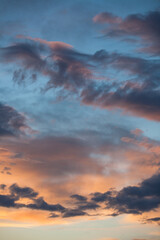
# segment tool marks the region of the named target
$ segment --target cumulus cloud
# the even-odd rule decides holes
[[[116,214],[121,214],[125,213],[130,214],[128,213],[135,214],[140,214],[144,212],[148,212],[155,209],[159,207],[160,203],[160,192],[159,188],[160,180],[160,174],[156,174],[152,176],[152,177],[145,180],[140,183],[139,186],[128,186],[117,192],[105,192],[107,193],[101,195],[101,193],[95,193],[93,198],[91,199],[95,201],[95,202],[100,200],[106,202],[107,208],[109,209],[113,209]],[[95,197],[99,197],[98,199]]]
[[[50,204],[46,202],[43,198],[44,197],[38,197],[39,193],[33,190],[32,188],[28,187],[20,187],[16,184],[12,184],[8,189],[9,190],[9,194],[7,195],[0,195],[0,206],[6,207],[21,208],[26,208],[39,210],[52,211],[57,211],[59,212],[64,211],[65,208],[62,205],[58,204]],[[22,198],[24,198],[32,200],[32,203],[26,204],[25,204],[18,203],[16,202]]]

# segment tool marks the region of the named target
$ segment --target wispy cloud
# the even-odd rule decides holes
[[[142,47],[140,50],[147,53],[158,55],[160,54],[160,28],[158,22],[159,24],[160,18],[160,12],[158,11],[152,11],[145,14],[133,14],[129,15],[123,19],[108,12],[103,12],[99,14],[98,14],[93,18],[93,22],[106,24],[106,28],[103,32],[106,37],[115,38],[123,38],[125,41],[127,37],[129,42],[132,38],[133,40],[138,37],[141,41]]]

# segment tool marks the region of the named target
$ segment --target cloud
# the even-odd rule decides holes
[[[88,199],[87,198],[83,196],[78,194],[73,194],[75,195],[71,195],[71,198],[75,199],[80,202],[84,202]]]
[[[82,216],[87,215],[87,213],[78,209],[67,209],[63,215],[63,218],[74,217],[78,216]]]
[[[107,209],[113,209],[116,214],[121,214],[125,213],[130,214],[141,214],[144,212],[148,212],[155,209],[159,207],[160,203],[160,192],[159,188],[160,180],[160,174],[156,174],[152,176],[152,177],[145,180],[138,186],[128,186],[117,192],[110,193],[106,192],[104,198],[104,193],[102,196],[103,201],[105,201],[107,205]],[[98,194],[94,194],[95,196],[92,200],[96,201],[96,195]],[[98,202],[101,195],[99,192],[99,195]]]
[[[26,206],[27,208],[41,210],[50,211],[54,211],[63,212],[65,209],[62,205],[58,204],[49,204],[42,198],[44,197],[39,197],[39,198],[32,200],[35,202],[27,205]]]
[[[97,15],[93,18],[93,21],[97,23],[103,23],[107,24],[106,29],[103,31],[106,37],[117,38],[124,38],[126,41],[126,36],[129,40],[131,39],[135,39],[136,37],[140,38],[141,42],[143,46],[140,50],[144,52],[151,53],[156,55],[160,55],[160,29],[159,25],[160,19],[160,12],[158,11],[152,11],[145,14],[133,14],[129,15],[123,19],[108,12],[104,12]]]
[[[30,199],[37,197],[38,193],[39,192],[35,192],[32,188],[26,187],[20,187],[16,184],[12,184],[9,188],[11,195],[16,196],[19,198],[32,198]]]
[[[15,62],[21,66],[25,69],[40,73],[49,78],[49,81],[47,82],[46,89],[49,89],[55,87],[63,87],[70,90],[75,91],[77,87],[83,86],[84,80],[93,78],[92,70],[92,66],[86,62],[89,60],[90,56],[87,54],[80,53],[72,49],[70,45],[65,43],[59,42],[50,42],[37,38],[33,39],[33,38],[26,37],[25,42],[21,43],[17,43],[5,48],[1,48],[0,53],[2,63],[3,62]],[[25,80],[25,74],[20,72],[15,72],[14,78],[17,82]],[[18,77],[18,81],[16,79]]]
[[[30,71],[31,78],[34,82],[38,79],[36,74],[40,74],[48,78],[43,88],[46,91],[50,89],[57,88],[62,89],[72,95],[77,97],[83,104],[96,106],[101,108],[112,109],[122,109],[124,114],[130,114],[157,121],[160,121],[160,90],[159,88],[160,64],[158,60],[148,59],[115,53],[110,53],[104,50],[100,50],[93,54],[87,54],[76,51],[72,47],[60,42],[48,42],[45,40],[26,37],[23,43],[19,43],[5,48],[1,48],[1,61],[15,62],[22,67],[14,72],[13,80],[19,83],[24,82],[27,75],[26,71]],[[111,69],[116,73],[120,70],[124,80],[115,79],[114,81],[109,75],[109,70]],[[106,72],[103,77],[104,68]],[[63,97],[61,93],[59,97]]]
[[[93,18],[93,21],[97,23],[108,23],[113,24],[118,23],[122,20],[121,19],[111,13],[107,12],[103,12],[97,15]]]
[[[88,201],[87,197],[77,194],[72,195],[70,196],[72,200],[73,199],[78,200],[74,203],[73,201],[72,204],[75,204],[77,206],[77,210],[83,211],[84,210],[95,210],[101,207],[99,206],[101,205],[99,205],[93,201]]]
[[[94,202],[87,202],[84,204],[79,205],[78,209],[81,210],[97,210],[95,209],[100,208],[100,206]]]
[[[25,132],[24,130],[30,129],[29,128],[26,124],[26,120],[25,116],[18,112],[13,108],[7,105],[0,103],[0,135],[1,137],[6,136],[17,136],[21,134],[24,134]]]
[[[106,125],[105,131],[98,130],[94,131],[90,130],[86,131],[78,131],[72,132],[72,137],[68,136],[38,136],[27,141],[19,141],[14,144],[8,144],[8,148],[14,153],[19,153],[18,158],[16,161],[17,165],[14,168],[16,174],[21,176],[21,172],[25,172],[26,176],[31,174],[35,180],[39,185],[49,183],[50,185],[54,184],[59,186],[62,192],[70,190],[68,194],[73,195],[73,199],[77,200],[83,198],[79,192],[76,196],[69,188],[65,187],[72,179],[74,185],[73,179],[78,179],[83,184],[83,178],[88,176],[98,178],[110,176],[113,174],[122,174],[116,165],[119,158],[125,164],[127,160],[124,153],[129,146],[121,140],[123,136],[132,138],[132,134],[127,129],[116,126],[117,127]],[[60,191],[56,185],[55,188],[60,194]],[[28,161],[21,161],[25,159]],[[82,188],[82,185],[78,186]]]
[[[144,133],[143,132],[141,129],[135,128],[137,129],[132,130],[131,133],[132,133],[136,136],[139,136]]]
[[[160,180],[160,174],[156,174],[151,177],[142,181],[138,186],[129,186],[124,188],[119,191],[112,189],[104,193],[100,193],[96,192],[80,198],[81,199],[83,198],[83,201],[79,200],[75,202],[73,197],[69,198],[72,200],[64,201],[65,207],[58,203],[54,204],[46,202],[43,197],[39,197],[37,192],[32,189],[28,187],[20,187],[16,184],[11,185],[8,189],[10,194],[6,195],[0,195],[0,206],[6,207],[19,208],[25,208],[37,210],[48,211],[50,212],[49,218],[53,218],[60,217],[64,218],[80,216],[89,216],[91,211],[93,216],[98,214],[101,215],[106,214],[106,216],[117,216],[123,214],[135,214],[137,215],[157,209],[160,205],[160,192],[159,188]],[[154,217],[145,220],[145,222],[155,222],[159,223],[160,219],[159,217]],[[31,203],[21,203],[21,198],[26,198],[31,200]],[[81,195],[75,194],[76,197]],[[61,214],[59,214],[51,212],[57,212]],[[102,214],[101,210],[104,210]],[[110,214],[107,214],[109,210]],[[107,206],[104,208],[105,204]]]
[[[49,218],[55,218],[59,217],[59,215],[54,213],[51,213],[49,216]]]
[[[158,223],[156,224],[160,225],[160,217],[152,217],[154,218],[149,218],[145,220],[145,223]]]
[[[95,192],[97,193],[92,194],[92,198],[91,199],[96,202],[105,202],[111,195],[112,197],[112,191],[108,191],[104,193]]]
[[[12,196],[6,195],[0,195],[0,206],[5,207],[16,207],[15,200],[12,198],[10,197]]]
[[[6,184],[0,184],[0,189],[4,190],[6,188]]]
[[[159,73],[160,65],[159,61],[147,60],[142,58],[138,58],[124,55],[116,53],[109,53],[103,50],[96,53],[94,58],[108,67],[112,68],[116,70],[121,70],[121,72],[127,72],[130,76],[130,80],[119,81],[115,82],[103,82],[100,86],[93,82],[89,84],[82,90],[81,95],[81,100],[84,104],[97,106],[98,107],[109,109],[122,109],[126,113],[134,115],[153,120],[160,121],[160,108],[159,104],[160,100],[159,79]]]
[[[31,175],[35,186],[42,186],[50,189],[50,200],[54,197],[62,199],[63,198],[72,195],[71,199],[75,202],[82,202],[86,203],[84,193],[92,191],[105,191],[105,186],[103,185],[103,181],[109,181],[108,186],[109,191],[103,195],[99,194],[93,196],[101,203],[110,193],[111,197],[113,193],[109,188],[114,187],[117,185],[124,184],[126,178],[127,178],[135,182],[137,177],[139,179],[146,175],[150,176],[152,174],[159,168],[159,158],[160,154],[159,147],[159,142],[155,142],[150,139],[148,139],[142,134],[138,136],[125,128],[117,127],[106,125],[102,132],[98,130],[94,132],[88,130],[87,132],[80,131],[72,132],[72,137],[66,136],[51,136],[53,137],[41,136],[23,141],[23,139],[10,144],[8,142],[8,148],[15,157],[10,160],[16,162],[16,166],[12,166],[12,171],[14,182],[20,182],[23,172],[23,179],[29,179]],[[78,183],[79,191],[76,192],[72,191]],[[134,172],[135,166],[138,170],[135,176]],[[5,160],[9,162],[9,158]],[[52,192],[52,188],[54,188],[54,192]]]
[[[23,158],[27,158],[29,160],[26,162],[19,162],[19,164],[16,168],[20,167],[25,168],[25,171],[32,172],[36,173],[41,175],[41,179],[56,179],[56,181],[66,181],[66,179],[73,177],[77,175],[86,174],[97,174],[102,171],[102,167],[90,157],[90,152],[91,154],[93,148],[91,144],[87,140],[80,138],[76,137],[58,136],[54,136],[50,137],[41,137],[33,139],[27,142],[22,141],[16,144],[10,146],[13,152],[23,153]]]
[[[0,206],[6,207],[21,208],[26,208],[39,210],[52,211],[56,211],[61,212],[65,210],[65,209],[62,205],[58,204],[50,204],[46,202],[43,198],[44,197],[36,197],[40,194],[39,193],[34,191],[32,188],[28,187],[20,187],[16,184],[12,184],[8,189],[10,194],[6,195],[0,195]],[[23,198],[24,198],[32,200],[32,203],[27,204],[16,202]]]
[[[109,89],[97,89],[93,87],[91,87],[83,91],[81,95],[83,103],[87,104],[88,105],[93,105],[108,109],[115,109],[113,108],[119,109],[123,109],[125,114],[126,113],[138,116],[152,120],[159,121],[160,121],[160,113],[159,109],[160,109],[159,103],[160,99],[160,95],[159,90],[139,89],[135,87],[136,88],[130,88],[128,83],[128,87],[127,85],[123,87],[118,89],[114,92],[110,91],[107,90]]]
[[[5,48],[1,48],[1,57],[2,61],[9,62],[16,62],[16,61],[23,66],[28,69],[32,68],[31,69],[40,71],[41,69],[44,65],[44,63],[39,54],[39,47],[32,43],[28,44],[29,43],[18,43],[16,44]]]

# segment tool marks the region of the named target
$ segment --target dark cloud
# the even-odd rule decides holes
[[[158,84],[159,80],[159,71],[158,64],[152,68],[152,64],[150,64],[144,61],[144,62],[139,59],[140,61],[139,63],[133,58],[126,59],[122,57],[118,57],[113,64],[117,67],[127,68],[127,61],[135,62],[135,64],[129,64],[128,71],[135,71],[136,76],[139,75],[138,79],[141,78],[140,82],[133,80],[114,84],[110,83],[104,83],[100,86],[96,86],[96,84],[91,84],[84,88],[81,94],[81,99],[83,103],[89,105],[93,105],[109,109],[118,108],[123,110],[128,113],[138,116],[158,121],[160,120],[160,92]],[[144,66],[142,68],[140,67],[141,63]],[[150,73],[148,72],[151,67]]]
[[[124,37],[126,40],[126,36],[130,42],[130,38],[134,39],[138,36],[141,40],[142,45],[143,43],[143,49],[142,47],[141,51],[152,53],[158,55],[160,54],[160,28],[159,24],[160,20],[160,12],[158,11],[152,11],[145,14],[132,14],[123,19],[117,16],[112,15],[111,13],[105,12],[98,14],[92,19],[96,22],[102,23],[106,23],[108,27],[104,30],[106,37],[116,38],[120,38]]]
[[[158,223],[160,226],[160,217],[155,217],[153,218],[149,218],[144,221],[147,223]]]
[[[8,189],[10,193],[9,195],[0,195],[0,206],[6,207],[21,208],[27,208],[41,210],[50,211],[54,211],[63,212],[65,209],[62,205],[58,204],[51,204],[47,203],[42,197],[35,198],[38,196],[38,193],[33,190],[32,188],[28,187],[20,187],[16,184],[12,184]],[[23,204],[17,203],[15,202],[21,199],[19,198],[27,198],[32,200],[34,202],[29,204]]]
[[[159,60],[155,60],[129,56],[117,53],[110,53],[104,50],[97,51],[94,55],[81,53],[64,43],[56,42],[49,42],[39,39],[23,39],[24,43],[20,43],[1,49],[1,61],[5,61],[16,62],[24,68],[14,71],[13,80],[19,83],[25,81],[26,72],[27,70],[31,71],[31,79],[36,80],[38,72],[49,79],[44,86],[45,91],[58,87],[73,93],[81,100],[83,104],[92,105],[103,108],[110,109],[117,108],[121,109],[126,113],[153,120],[160,121],[160,91],[159,87],[160,73],[160,64]],[[104,70],[109,74],[108,69],[112,69],[124,74],[124,80],[109,81],[108,78],[101,75]]]
[[[41,210],[50,211],[54,211],[63,212],[65,209],[62,205],[58,204],[49,204],[42,198],[44,197],[40,197],[37,199],[32,200],[34,201],[34,203],[26,205],[27,208]]]
[[[26,68],[28,69],[32,68],[31,69],[40,71],[43,66],[44,68],[44,63],[39,54],[39,48],[36,44],[28,43],[18,43],[16,44],[5,48],[1,48],[1,57],[2,61],[11,62],[17,62],[21,64]]]
[[[90,55],[80,53],[74,50],[68,45],[64,43],[58,42],[48,42],[44,40],[38,39],[26,39],[26,42],[13,45],[5,48],[0,49],[1,62],[16,62],[20,65],[25,69],[34,71],[42,74],[50,79],[46,85],[45,89],[49,89],[55,87],[60,87],[62,86],[67,89],[74,91],[79,87],[83,86],[85,84],[85,80],[92,79],[92,66],[88,63]],[[14,71],[13,79],[19,83],[25,80],[25,76],[26,72],[21,69]],[[31,76],[34,81],[36,75],[34,72]]]
[[[160,221],[160,217],[154,217],[156,218],[152,218],[146,219],[149,221],[156,221],[154,222]]]
[[[0,195],[0,206],[5,207],[16,207],[15,200],[9,195]]]
[[[91,194],[92,198],[90,199],[96,202],[105,202],[111,195],[112,197],[113,192],[112,194],[112,191],[108,191],[104,193],[97,192],[93,194]]]
[[[71,194],[71,198],[76,199],[76,200],[81,202],[82,200],[82,202],[87,200],[88,199],[84,196],[76,194],[72,195]]]
[[[107,208],[109,209],[113,209],[116,215],[117,214],[121,214],[125,213],[130,214],[128,213],[135,214],[140,214],[144,212],[148,212],[155,209],[159,207],[160,203],[160,191],[159,187],[160,181],[160,174],[155,174],[157,175],[154,175],[150,178],[145,180],[138,186],[132,186],[126,187],[121,190],[118,192],[114,191],[112,195],[106,193],[102,195],[99,193],[94,194],[95,196],[95,197],[91,199],[95,201],[103,200],[107,204]],[[96,199],[96,194],[100,197]]]
[[[49,216],[49,218],[55,218],[59,217],[59,215],[54,213],[51,213]]]
[[[24,129],[28,128],[28,126],[26,124],[26,119],[23,115],[19,113],[13,108],[7,105],[0,103],[0,136],[16,136],[20,134],[24,133]]]
[[[78,209],[67,209],[63,215],[61,216],[64,218],[73,217],[80,216],[89,215],[87,213]]]
[[[76,195],[72,195],[71,198],[77,200],[76,205],[77,206],[77,210],[83,211],[84,210],[95,210],[101,206],[99,205],[93,201],[86,201],[88,200],[87,197],[81,195],[75,194]],[[76,203],[73,203],[71,204],[75,204]]]
[[[89,211],[93,210],[104,209],[104,202],[106,205],[106,212],[108,208],[113,212],[108,216],[117,216],[121,214],[140,214],[151,211],[156,210],[160,205],[160,191],[159,187],[160,181],[160,174],[156,174],[151,177],[147,179],[142,181],[138,186],[130,186],[126,187],[119,191],[115,191],[113,188],[105,193],[101,193],[97,192],[91,194],[86,197],[76,194],[72,195],[71,199],[75,200],[76,198],[77,202],[73,201],[68,202],[70,206],[74,206],[71,208],[65,207],[60,204],[52,204],[48,203],[41,197],[37,197],[38,193],[32,189],[28,187],[21,188],[16,184],[14,184],[9,187],[10,195],[0,195],[0,206],[6,207],[21,208],[26,208],[38,210],[50,211],[51,213],[49,216],[50,218],[61,217],[65,218],[72,217],[90,215]],[[29,204],[23,204],[15,202],[21,199],[19,198],[27,198],[33,201]],[[159,217],[145,219],[145,222],[155,222],[159,223],[160,219]],[[62,215],[55,214],[51,212],[58,212]],[[100,204],[103,203],[103,205]]]
[[[100,206],[94,202],[86,202],[85,204],[79,205],[78,209],[81,210],[97,210],[95,209],[100,208]]]
[[[60,204],[50,204],[48,203],[41,197],[36,198],[38,194],[38,193],[33,190],[32,188],[26,187],[20,187],[16,184],[12,184],[8,189],[9,189],[10,195],[0,195],[0,206],[10,208],[8,207],[19,208],[27,208],[31,209],[48,211],[53,212],[60,212],[62,213],[62,217],[67,217],[82,216],[87,214],[79,209],[68,209],[64,207]],[[33,203],[28,204],[24,204],[16,203],[20,198],[25,198],[32,199]],[[52,218],[58,217],[59,215],[52,213],[51,213],[49,217]]]
[[[32,188],[28,187],[20,187],[16,184],[12,184],[8,189],[10,193],[9,195],[0,195],[0,206],[6,207],[21,208],[27,208],[31,209],[48,211],[53,212],[59,212],[62,214],[60,215],[53,213],[51,213],[49,217],[52,218],[58,217],[60,216],[64,218],[71,217],[89,215],[83,210],[94,210],[100,207],[99,205],[94,202],[86,202],[87,198],[81,196],[79,203],[76,203],[77,207],[72,209],[63,207],[61,204],[50,204],[46,202],[43,198],[44,197],[38,197],[37,199],[38,193],[33,190]],[[29,204],[22,204],[15,202],[21,199],[19,198],[27,198],[33,201]],[[75,195],[77,200],[77,196],[81,195]],[[82,202],[82,198],[84,199]],[[75,204],[74,202],[73,205]]]
[[[94,60],[102,63],[104,66],[112,68],[116,70],[121,70],[121,72],[128,72],[130,80],[113,82],[109,82],[98,85],[94,82],[87,85],[81,92],[81,99],[83,103],[89,105],[93,105],[109,109],[118,108],[123,110],[131,114],[142,117],[158,121],[160,120],[160,104],[159,106],[160,98],[159,82],[160,70],[160,64],[159,60],[147,60],[143,58],[139,58],[116,53],[109,53],[103,50],[101,50],[94,54]]]
[[[11,195],[16,196],[19,198],[31,198],[31,199],[36,197],[38,196],[38,192],[35,192],[32,188],[28,187],[20,187],[16,184],[12,184],[9,188]]]

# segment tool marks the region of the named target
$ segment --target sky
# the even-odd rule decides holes
[[[160,240],[160,105],[160,0],[155,0],[55,0],[0,0],[0,154],[0,240],[52,240]]]

